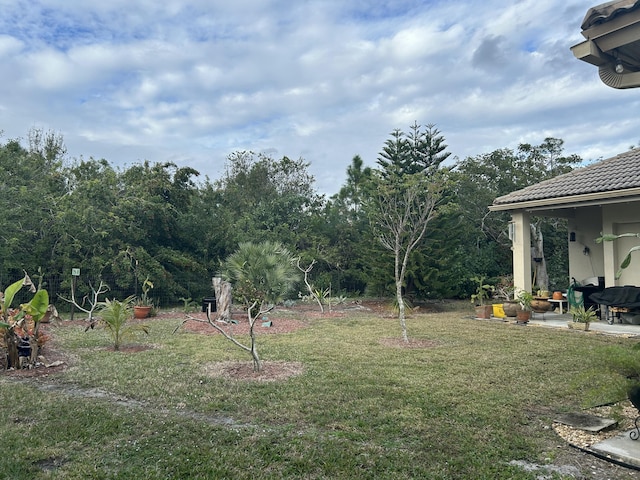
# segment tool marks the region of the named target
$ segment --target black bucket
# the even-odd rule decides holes
[[[202,300],[202,312],[207,312],[210,304],[210,311],[215,313],[216,309],[216,297],[204,297]]]

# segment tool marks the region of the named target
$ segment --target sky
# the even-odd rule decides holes
[[[229,153],[248,150],[274,157],[305,158],[320,193],[335,194],[343,184],[353,157],[360,154],[366,165],[375,166],[378,155],[394,128],[408,132],[411,124],[434,124],[445,139],[451,162],[502,148],[516,148],[520,143],[541,144],[547,136],[565,140],[565,154],[579,154],[586,162],[611,157],[640,142],[639,89],[615,90],[598,79],[597,68],[576,59],[569,48],[583,40],[579,28],[588,9],[600,3],[567,0],[175,0],[0,0],[0,141],[27,137],[33,127],[63,136],[69,161],[93,157],[123,168],[144,160],[190,166],[213,180],[221,177]]]

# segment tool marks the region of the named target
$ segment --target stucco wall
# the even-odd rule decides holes
[[[595,239],[599,237],[602,230],[602,220],[603,212],[601,207],[589,207],[575,210],[575,217],[570,219],[568,224],[569,234],[574,231],[576,239],[573,242],[569,241],[568,248],[570,270],[569,274],[579,282],[587,278],[605,276],[604,259],[604,249],[602,244],[596,244]]]
[[[640,255],[635,254],[630,267],[624,270],[621,277],[617,280],[614,278],[619,266],[627,254],[630,248],[640,244],[640,238],[625,238],[610,242],[606,242],[603,249],[605,257],[605,272],[607,279],[607,286],[622,285],[633,285],[640,286]],[[637,204],[620,204],[613,206],[607,206],[603,208],[603,232],[615,234],[632,233],[640,233],[640,211]]]

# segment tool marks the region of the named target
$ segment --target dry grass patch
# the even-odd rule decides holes
[[[441,344],[439,342],[431,340],[418,339],[414,339],[410,338],[408,342],[406,342],[401,338],[394,337],[390,338],[380,338],[380,344],[386,347],[398,348],[415,349],[431,348],[439,346]]]

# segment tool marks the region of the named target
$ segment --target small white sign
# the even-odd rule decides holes
[[[78,268],[72,268],[72,276],[80,276],[80,269]]]

